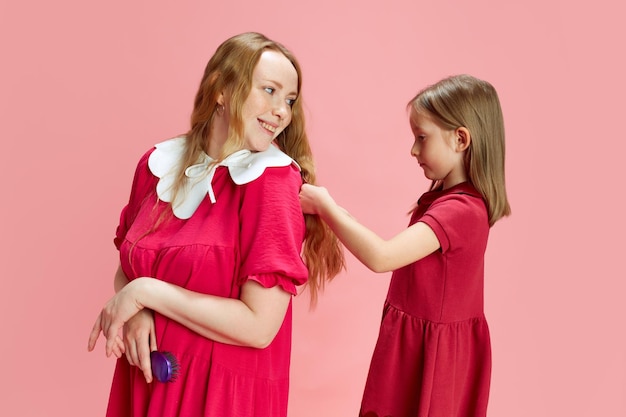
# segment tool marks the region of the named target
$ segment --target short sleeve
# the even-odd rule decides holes
[[[298,170],[294,165],[283,167],[268,167],[260,177],[253,181],[244,185],[240,216],[241,231],[240,236],[240,246],[241,266],[239,276],[240,282],[251,278],[266,287],[279,285],[288,292],[296,294],[295,286],[305,283],[308,277],[308,271],[301,257],[301,251],[305,233],[305,224],[298,197],[301,184],[301,177]]]
[[[481,198],[467,194],[455,193],[444,196],[438,199],[430,206],[419,220],[429,226],[438,238],[441,248],[442,253],[448,252],[447,251],[460,245],[469,238],[472,239],[486,237],[489,229],[486,206]]]
[[[116,234],[114,239],[114,243],[118,251],[129,229],[137,215],[141,205],[149,195],[154,194],[156,177],[150,171],[148,167],[148,157],[153,152],[154,148],[145,153],[139,161],[136,168],[132,185],[128,204],[122,210],[120,216],[120,220],[116,230]]]

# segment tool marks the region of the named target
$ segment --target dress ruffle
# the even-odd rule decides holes
[[[451,323],[437,323],[413,317],[386,303],[378,344],[375,349],[362,406],[361,417],[406,417],[410,416],[423,417],[446,416],[470,417],[481,414],[475,410],[486,410],[490,382],[491,362],[490,337],[486,319],[482,317]]]
[[[279,286],[285,291],[293,295],[297,295],[296,285],[301,285],[305,283],[306,279],[295,280],[280,274],[257,274],[246,277],[249,279],[257,282],[266,288],[271,288],[275,286]]]

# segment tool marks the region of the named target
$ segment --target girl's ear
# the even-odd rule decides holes
[[[456,148],[457,152],[462,152],[468,149],[470,145],[471,141],[471,135],[468,129],[464,127],[460,127],[455,130],[456,144]]]

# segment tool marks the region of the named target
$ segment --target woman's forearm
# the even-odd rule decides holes
[[[199,293],[156,279],[143,277],[136,279],[132,283],[136,290],[136,301],[144,307],[151,309],[181,324],[207,338],[223,343],[260,348],[266,347],[273,339],[282,324],[291,295],[278,287],[265,288],[255,282],[247,282],[242,289],[241,300]]]

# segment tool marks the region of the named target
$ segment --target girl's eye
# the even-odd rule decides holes
[[[265,91],[270,94],[273,94],[275,90],[273,87],[265,87]]]
[[[418,137],[417,135],[417,140],[421,142],[422,142],[426,139],[425,135],[419,135]]]
[[[291,107],[293,106],[296,100],[297,99],[287,99],[287,104]]]

